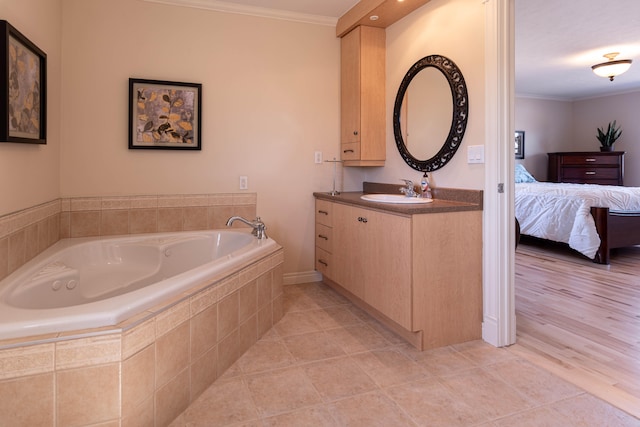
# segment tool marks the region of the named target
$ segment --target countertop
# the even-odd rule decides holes
[[[313,195],[318,199],[351,205],[355,205],[392,213],[409,215],[448,212],[475,211],[483,209],[482,201],[483,197],[482,190],[471,190],[444,188],[432,188],[433,202],[424,204],[396,204],[373,202],[361,199],[361,195],[374,193],[383,194],[399,194],[400,185],[392,184],[371,183],[365,182],[363,186],[363,191],[355,192],[343,192],[333,196],[328,192],[314,192]]]

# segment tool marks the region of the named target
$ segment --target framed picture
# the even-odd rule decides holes
[[[0,20],[0,142],[46,144],[46,54],[5,20]]]
[[[518,159],[524,159],[525,132],[523,131],[515,131],[515,158]]]
[[[160,149],[201,150],[201,84],[139,79],[129,78],[129,149]]]

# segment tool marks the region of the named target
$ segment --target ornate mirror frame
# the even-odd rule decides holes
[[[400,85],[395,102],[393,116],[393,127],[396,144],[403,159],[409,166],[418,171],[425,172],[434,171],[441,168],[449,162],[461,144],[465,132],[468,119],[468,96],[466,84],[462,73],[453,61],[446,57],[439,55],[430,55],[419,60],[408,70]],[[405,94],[411,81],[419,72],[428,67],[433,67],[443,73],[448,83],[452,93],[453,111],[450,129],[446,140],[435,156],[426,160],[417,159],[408,150],[402,135],[401,126],[401,109]]]

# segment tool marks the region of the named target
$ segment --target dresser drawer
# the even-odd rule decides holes
[[[332,236],[333,228],[317,223],[316,228],[315,245],[320,248],[328,252],[332,252]]]
[[[582,166],[605,165],[610,165],[614,166],[618,165],[620,161],[620,157],[616,156],[603,155],[599,155],[596,153],[592,155],[586,154],[579,154],[563,155],[561,158],[561,163],[563,166],[574,165]]]
[[[332,226],[333,208],[333,203],[328,201],[317,199],[315,205],[316,209],[315,214],[315,220],[316,224],[321,224],[330,227]]]
[[[568,179],[573,180],[598,180],[602,179],[609,180],[617,180],[619,177],[619,170],[616,168],[573,168],[567,167],[563,168],[562,175],[564,181]]]

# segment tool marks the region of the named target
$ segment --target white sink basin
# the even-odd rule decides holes
[[[427,198],[409,197],[399,194],[366,194],[361,196],[361,199],[368,201],[383,203],[404,204],[418,204],[431,203],[434,199]]]

